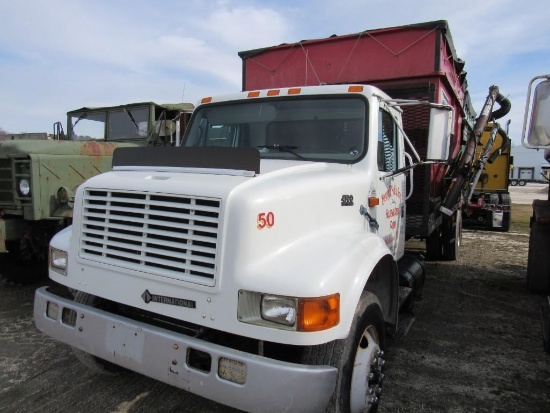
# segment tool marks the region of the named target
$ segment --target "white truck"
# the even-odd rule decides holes
[[[90,179],[78,188],[72,226],[55,235],[50,247],[50,278],[76,292],[74,301],[40,287],[35,298],[35,324],[43,332],[73,346],[78,357],[95,370],[111,369],[113,363],[245,411],[323,411],[330,402],[334,411],[367,410],[377,405],[383,379],[385,326],[397,328],[399,302],[408,302],[420,292],[423,274],[420,263],[404,254],[405,239],[404,226],[407,172],[404,134],[400,132],[401,113],[388,96],[372,86],[340,85],[246,92],[206,100],[195,110],[182,148],[131,148],[115,151],[112,171]],[[442,129],[439,141],[445,135],[450,112],[447,108],[434,108],[432,118]],[[397,262],[404,256],[403,276],[400,284]]]
[[[452,156],[448,147],[460,143],[451,131],[467,129],[464,114],[441,102],[439,89],[432,90],[437,102],[395,100],[377,87],[359,83],[255,89],[224,96],[203,98],[193,113],[181,147],[125,148],[114,151],[112,171],[95,177],[80,185],[76,194],[72,226],[59,232],[50,243],[49,278],[71,291],[74,297],[43,286],[35,294],[34,315],[37,327],[46,334],[72,346],[77,357],[94,371],[111,371],[120,366],[238,409],[263,412],[376,411],[385,375],[385,336],[399,328],[400,309],[411,310],[422,291],[424,272],[421,256],[405,253],[407,200],[416,191],[432,203],[429,226],[439,236],[438,224],[449,222],[459,229],[459,221],[446,221],[438,213],[441,200],[432,202],[429,187],[415,185],[412,169],[443,168]],[[414,104],[428,110],[414,130],[423,147],[421,157],[404,130],[402,111]],[[445,51],[447,25],[407,26],[407,32],[421,30],[435,36],[429,50]],[[442,187],[445,173],[438,173],[432,187]],[[434,72],[441,84],[449,84],[440,70]],[[441,61],[449,65],[450,57],[441,55]],[[412,79],[417,91],[421,77]]]
[[[533,210],[530,222],[530,231],[527,267],[527,287],[534,293],[541,295],[541,303],[540,308],[541,312],[543,339],[543,349],[550,354],[550,260],[549,256],[550,246],[550,187],[549,185],[547,197],[543,199],[534,199],[532,206]],[[524,147],[537,150],[544,150],[545,159],[550,163],[550,74],[533,77],[528,86],[524,121],[522,131],[522,143]]]

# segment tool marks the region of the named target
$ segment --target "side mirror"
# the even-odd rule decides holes
[[[529,85],[526,106],[522,140],[522,144],[527,147],[534,148],[550,148],[550,75],[539,76],[532,79]],[[536,85],[534,90],[532,102],[531,101],[531,89],[534,82],[542,78],[546,79]],[[530,115],[529,127],[527,131],[527,136],[525,137],[527,123]]]
[[[431,107],[430,112],[430,119],[426,160],[433,161],[448,161],[451,139],[453,122],[453,110],[449,107]]]

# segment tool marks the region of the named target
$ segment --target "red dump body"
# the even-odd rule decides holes
[[[378,87],[396,99],[413,99],[451,105],[455,111],[454,138],[450,152],[454,158],[459,152],[465,133],[470,133],[475,115],[467,89],[466,74],[463,70],[464,62],[457,57],[446,20],[404,26],[378,29],[349,35],[337,36],[240,52],[243,63],[243,90],[250,90],[328,84],[370,84]],[[407,206],[408,210],[407,235],[428,235],[437,225],[437,211],[444,194],[443,180],[448,169],[444,164],[415,169],[415,187],[419,195],[411,197]],[[425,155],[427,148],[429,109],[423,106],[404,107],[403,120],[405,131],[421,156]]]

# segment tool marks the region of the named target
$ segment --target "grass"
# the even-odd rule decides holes
[[[529,232],[530,218],[532,214],[532,204],[512,204],[511,226],[511,230],[519,232]]]

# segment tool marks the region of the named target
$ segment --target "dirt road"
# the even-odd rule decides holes
[[[455,262],[428,262],[424,299],[417,304],[415,314],[407,334],[390,340],[388,351],[388,367],[380,412],[550,412],[550,357],[543,352],[538,311],[538,298],[527,291],[525,284],[528,236],[513,230],[509,233],[464,231],[463,258]],[[0,284],[0,412],[120,412],[235,412],[233,410],[130,372],[117,376],[95,376],[78,363],[68,347],[44,336],[35,329],[32,314],[33,293],[37,285],[19,288]]]

